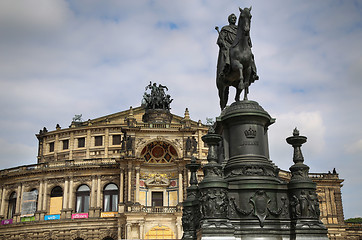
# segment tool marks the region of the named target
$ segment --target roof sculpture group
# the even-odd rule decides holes
[[[149,88],[151,91],[150,93],[144,92],[142,103],[145,109],[157,109],[170,110],[170,103],[174,100],[172,99],[171,99],[170,95],[166,94],[165,90],[169,91],[167,87],[160,84],[157,87],[157,84],[150,81],[149,85],[147,85],[145,89],[147,91]]]
[[[170,123],[172,119],[172,115],[170,112],[170,105],[173,100],[170,95],[164,91],[169,91],[167,87],[161,84],[157,84],[150,81],[149,85],[146,86],[142,101],[142,106],[145,110],[145,114],[143,115],[142,120],[146,123],[161,123],[166,124]],[[146,92],[150,89],[150,93]]]

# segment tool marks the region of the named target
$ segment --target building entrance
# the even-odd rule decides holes
[[[163,206],[163,192],[152,192],[152,206]]]

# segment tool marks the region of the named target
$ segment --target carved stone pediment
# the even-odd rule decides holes
[[[145,185],[148,187],[166,187],[170,185],[170,180],[164,177],[159,174],[155,174],[152,178],[148,179],[145,181]]]

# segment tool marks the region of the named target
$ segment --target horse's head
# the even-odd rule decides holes
[[[244,35],[249,35],[250,29],[251,17],[252,19],[251,11],[252,7],[248,8],[241,9],[239,6],[240,14],[238,23],[239,27],[242,27],[243,32],[244,30]]]

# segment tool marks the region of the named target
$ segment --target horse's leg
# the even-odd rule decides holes
[[[217,82],[218,93],[220,102],[220,108],[223,109],[225,108],[226,104],[225,97],[227,100],[227,96],[225,96],[225,92],[226,86],[224,84]]]
[[[238,87],[236,87],[236,90],[235,101],[240,101],[240,95],[242,91],[243,90]]]
[[[227,104],[228,100],[229,90],[229,86],[225,86],[224,91],[224,104],[223,108],[225,108]]]
[[[249,89],[251,77],[251,66],[249,66],[249,67],[245,69],[244,74],[245,74],[244,77],[244,82],[245,80],[244,84],[245,88],[244,93],[244,100],[248,100],[247,95],[249,93]]]
[[[243,73],[243,65],[238,61],[234,61],[234,63],[236,67],[239,71],[239,78],[238,82],[236,86],[236,92],[235,101],[240,101],[240,95],[242,91],[245,87],[243,81],[244,80]]]

